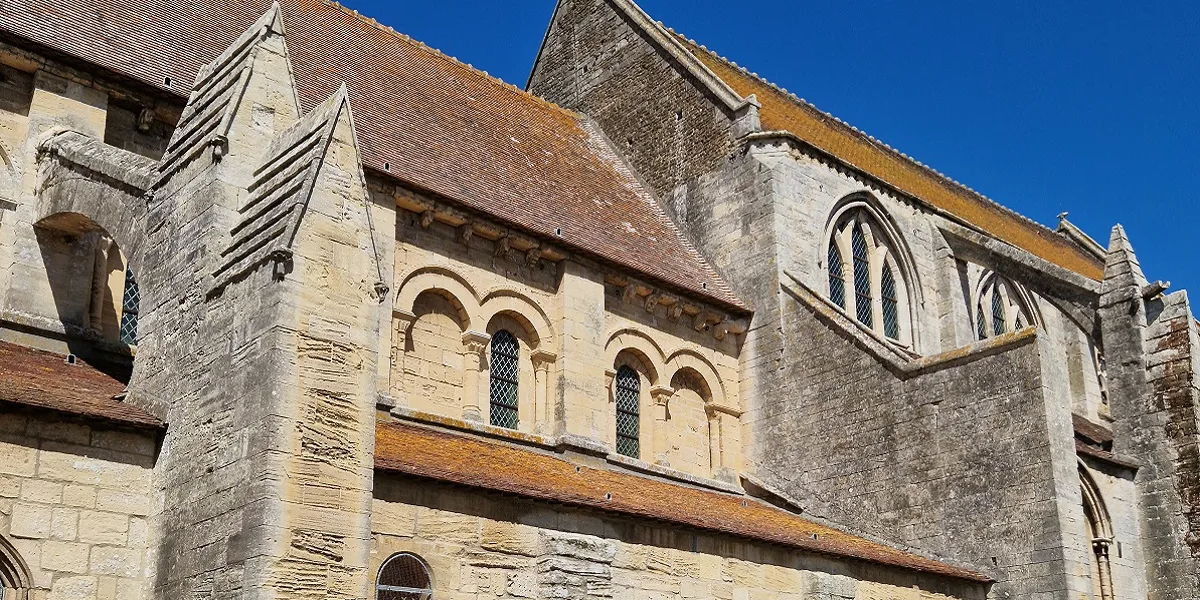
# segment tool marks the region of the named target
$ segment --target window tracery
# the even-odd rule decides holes
[[[826,263],[829,285],[829,299],[864,326],[889,339],[904,345],[910,345],[912,336],[909,311],[908,289],[898,259],[898,250],[880,222],[865,207],[857,207],[845,211],[837,218],[830,234],[826,254]]]
[[[1036,323],[1024,297],[1025,293],[1012,282],[993,273],[984,275],[975,306],[976,336],[981,340],[1016,331]]]

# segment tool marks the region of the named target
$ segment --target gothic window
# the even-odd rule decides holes
[[[398,553],[388,558],[380,568],[376,585],[376,600],[430,600],[433,594],[431,578],[425,563],[418,556],[408,553]]]
[[[138,332],[138,320],[140,300],[140,293],[138,284],[132,271],[127,269],[125,275],[121,322],[119,335],[122,343],[129,345],[136,345]]]
[[[1091,552],[1089,558],[1092,589],[1092,599],[1097,600],[1114,600],[1114,594],[1110,555],[1111,548],[1114,544],[1111,520],[1099,490],[1092,478],[1081,465],[1079,469],[1080,475],[1086,531],[1091,543]]]
[[[615,385],[617,452],[623,455],[635,458],[640,457],[640,378],[638,373],[628,366],[622,366],[617,370]]]
[[[975,308],[975,325],[977,337],[981,340],[1019,330],[1027,326],[1035,324],[1025,299],[1026,293],[1013,283],[993,273],[983,277]]]
[[[826,257],[830,300],[863,325],[887,338],[903,344],[911,344],[907,290],[900,265],[897,247],[878,220],[865,208],[850,209],[838,218],[830,236]]]
[[[490,423],[495,426],[516,429],[519,423],[518,415],[519,399],[518,389],[519,377],[519,347],[517,339],[507,330],[499,330],[491,338],[490,388]]]

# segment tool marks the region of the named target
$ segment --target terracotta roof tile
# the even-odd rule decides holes
[[[641,518],[649,518],[736,536],[779,544],[806,551],[855,559],[978,582],[991,581],[987,576],[860,538],[815,522],[752,498],[680,485],[623,472],[589,468],[549,454],[407,424],[379,422],[376,431],[375,467],[380,469],[452,483]]]
[[[124,384],[80,360],[74,365],[66,364],[66,356],[0,341],[0,401],[78,415],[142,427],[162,428],[163,422],[139,408],[113,399],[125,390]]]
[[[926,202],[1012,245],[1023,249],[1047,261],[1095,280],[1103,278],[1103,263],[1075,243],[925,166],[784,90],[732,63],[686,37],[676,34],[685,47],[710,69],[743,97],[753,94],[761,104],[760,118],[764,131],[788,131],[821,151],[907,194]]]
[[[382,173],[384,163],[390,163],[389,175],[536,234],[559,239],[559,243],[643,274],[648,278],[735,310],[746,308],[671,223],[668,217],[640,185],[596,148],[604,143],[585,129],[581,117],[484,74],[336,4],[322,0],[282,0],[283,20],[304,110],[308,111],[338,90],[343,81],[348,85],[365,165]],[[200,68],[219,54],[272,5],[266,0],[200,0],[188,2],[126,2],[118,0],[29,0],[0,9],[0,29],[163,89],[165,77],[173,79],[172,93],[185,94]]]

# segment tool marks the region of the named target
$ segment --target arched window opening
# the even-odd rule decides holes
[[[31,584],[30,574],[27,566],[14,546],[5,537],[0,537],[0,599],[7,600],[24,600]]]
[[[621,366],[617,371],[615,384],[616,422],[616,450],[620,454],[634,458],[640,458],[640,378],[638,373],[628,366]]]
[[[433,593],[430,573],[423,560],[411,553],[398,553],[388,558],[381,567],[377,578],[376,589],[376,600],[431,600]]]
[[[865,206],[846,209],[836,217],[829,235],[825,258],[829,285],[829,300],[846,311],[851,318],[885,338],[906,346],[912,346],[913,338],[910,291],[903,259],[906,254],[899,246],[887,223],[874,216],[873,209]]]
[[[1113,542],[1113,536],[1110,518],[1098,489],[1091,477],[1081,464],[1080,469],[1081,492],[1087,532],[1091,543],[1090,568],[1093,600],[1111,600],[1115,599],[1109,552]]]
[[[1036,323],[1026,302],[1024,292],[1012,282],[993,273],[983,275],[976,302],[976,336],[981,340],[1019,330]]]
[[[126,269],[122,308],[122,312],[119,335],[122,343],[133,346],[137,344],[138,334],[138,322],[140,299],[140,293],[138,284],[132,270]]]
[[[872,326],[872,319],[870,269],[870,259],[866,239],[861,228],[855,227],[851,234],[856,306],[856,315],[858,320],[870,329]]]
[[[835,241],[831,240],[828,247],[828,254],[827,258],[828,262],[830,299],[839,307],[845,308],[845,282],[844,269],[842,261],[842,257]]]
[[[499,330],[492,335],[491,344],[490,383],[490,423],[494,426],[516,429],[519,423],[519,347],[517,339],[508,330]]]

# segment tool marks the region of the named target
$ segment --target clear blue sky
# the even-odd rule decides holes
[[[1193,178],[1200,174],[1200,1],[1117,2],[1113,0],[989,3],[934,0],[851,2],[772,0],[749,3],[712,0],[640,0],[640,5],[655,18],[883,141],[1040,223],[1054,226],[1060,211],[1106,247],[1113,223],[1125,225],[1148,278],[1170,280],[1173,289],[1188,288],[1200,302],[1200,273],[1190,251],[1200,219]],[[439,2],[346,0],[345,4],[396,29],[522,88],[553,10],[554,0],[443,0]]]

